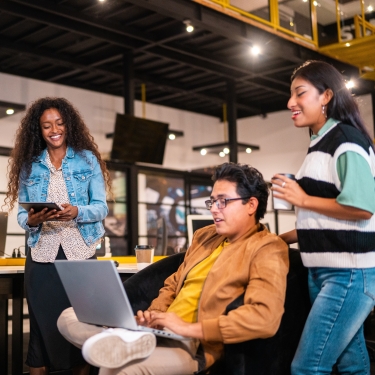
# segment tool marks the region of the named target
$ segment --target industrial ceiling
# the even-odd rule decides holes
[[[289,80],[293,69],[308,59],[322,59],[332,63],[349,78],[358,78],[358,70],[353,66],[333,60],[311,49],[219,12],[190,0],[0,0],[0,72],[66,85],[123,97],[124,93],[124,55],[131,52],[134,59],[134,78],[135,98],[141,100],[141,85],[145,84],[147,102],[219,117],[223,116],[223,104],[227,99],[228,82],[235,83],[237,118],[261,115],[285,109],[289,94]],[[372,91],[375,83],[359,79],[354,94],[366,94]],[[262,46],[262,53],[257,56],[250,55],[249,48],[255,44]],[[186,20],[194,26],[194,31],[189,34],[186,30]]]

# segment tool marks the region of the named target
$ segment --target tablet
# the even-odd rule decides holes
[[[19,202],[20,205],[28,211],[32,208],[34,209],[34,213],[40,212],[41,211],[45,208],[48,208],[48,211],[55,209],[55,210],[60,211],[61,211],[61,209],[56,203],[50,202]]]

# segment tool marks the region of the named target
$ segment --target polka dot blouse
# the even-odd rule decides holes
[[[47,221],[42,224],[40,239],[34,248],[31,248],[31,256],[34,261],[47,263],[48,262],[54,262],[57,255],[60,243],[64,251],[65,255],[68,260],[81,260],[90,258],[95,254],[96,248],[100,242],[100,240],[88,247],[82,237],[75,221]],[[47,151],[47,156],[46,161],[50,171],[50,181],[48,189],[47,201],[54,202],[60,205],[64,203],[69,203],[67,190],[63,176],[62,168],[56,169],[53,165]]]

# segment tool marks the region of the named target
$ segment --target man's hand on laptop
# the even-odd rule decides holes
[[[173,332],[182,336],[203,339],[203,331],[201,323],[188,323],[181,319],[174,313],[170,313],[151,311],[137,311],[137,317],[138,324],[143,325],[154,328],[160,329],[167,328]]]
[[[137,324],[143,326],[150,327],[151,315],[150,311],[144,311],[138,310],[137,313],[136,318]]]

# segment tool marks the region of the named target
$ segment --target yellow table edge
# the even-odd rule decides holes
[[[25,264],[26,259],[24,258],[6,258],[4,259],[0,259],[0,266],[24,266]],[[98,257],[98,260],[111,260],[118,261],[120,264],[125,263],[136,263],[136,257],[134,256],[120,256],[116,257]],[[154,256],[154,262],[158,261],[166,257],[167,256]]]

